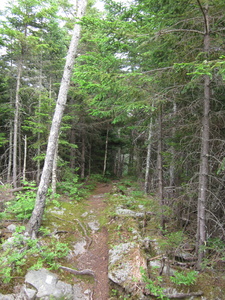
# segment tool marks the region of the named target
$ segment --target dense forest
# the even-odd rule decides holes
[[[225,2],[221,0],[135,0],[128,3],[105,0],[105,11],[99,11],[97,6],[89,0],[85,16],[78,22],[82,29],[61,126],[55,151],[55,162],[52,169],[52,186],[66,180],[86,180],[96,174],[109,178],[119,178],[129,176],[138,181],[146,194],[154,194],[161,206],[161,229],[165,229],[168,209],[177,219],[177,226],[189,231],[190,236],[195,237],[199,267],[204,255],[203,245],[210,239],[225,240],[225,195],[224,191],[225,175],[225,87],[224,83],[225,73]],[[0,184],[10,184],[15,189],[23,186],[25,181],[34,181],[39,184],[45,157],[48,138],[73,27],[76,20],[73,5],[66,1],[36,0],[18,0],[9,2],[1,13],[0,110]]]

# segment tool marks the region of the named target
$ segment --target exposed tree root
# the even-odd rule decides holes
[[[77,270],[63,266],[58,267],[61,269],[69,272],[76,275],[87,275],[92,276],[96,279],[95,273],[92,270],[88,269],[81,270]]]

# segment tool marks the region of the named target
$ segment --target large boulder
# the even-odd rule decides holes
[[[108,276],[111,281],[115,284],[119,286],[128,294],[136,295],[138,299],[145,299],[145,298],[140,287],[142,276],[140,270],[142,268],[146,269],[146,261],[142,253],[138,244],[134,242],[130,242],[128,243],[122,243],[115,246],[109,250],[109,261]]]

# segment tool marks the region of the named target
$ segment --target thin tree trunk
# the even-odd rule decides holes
[[[27,153],[27,137],[25,134],[24,141],[24,154],[23,169],[23,181],[27,180],[26,179],[26,167]]]
[[[170,187],[175,186],[175,147],[172,145],[170,149],[171,153],[170,170],[169,168],[170,177],[170,181],[169,183]],[[175,118],[177,112],[177,108],[175,100],[173,103],[173,118]],[[172,138],[174,138],[176,129],[175,123],[173,123],[172,132]]]
[[[81,24],[76,23],[74,27],[73,33],[65,64],[64,71],[59,91],[58,97],[54,114],[51,127],[50,133],[48,141],[47,150],[42,174],[36,197],[35,207],[33,211],[30,219],[27,226],[27,230],[32,237],[36,237],[36,235],[40,227],[45,207],[46,199],[46,195],[48,190],[49,184],[57,141],[59,134],[60,127],[63,114],[66,103],[74,62],[80,36],[81,28]],[[86,0],[79,0],[77,7],[77,19],[80,19],[84,15],[87,2]]]
[[[57,177],[57,169],[58,153],[58,140],[57,138],[57,142],[56,144],[54,157],[53,161],[52,174],[52,193],[53,195],[56,194]]]
[[[108,141],[109,133],[109,129],[107,128],[106,140],[105,145],[105,150],[104,161],[103,172],[103,176],[105,176],[107,164],[108,149]]]
[[[88,175],[90,178],[91,174],[91,164],[92,158],[91,160],[92,156],[91,158],[92,154],[92,146],[90,141],[89,152],[88,167]]]
[[[10,121],[10,126],[9,143],[9,151],[7,173],[7,183],[10,183],[11,181],[11,172],[12,162],[12,158],[13,142],[13,127],[11,119]]]
[[[202,248],[206,241],[206,219],[205,215],[208,185],[209,165],[208,161],[209,151],[209,139],[210,127],[209,123],[210,101],[210,77],[207,75],[205,75],[204,80],[204,90],[203,107],[202,130],[202,137],[201,156],[200,160],[199,183],[198,204],[197,227],[197,247],[196,247],[198,258],[197,266],[201,269],[201,265],[204,255],[204,251]],[[204,50],[207,56],[209,51],[210,41],[209,29],[209,25],[208,4],[203,8],[198,0],[198,3],[202,11],[204,19],[205,30],[204,41]]]
[[[165,230],[165,226],[164,207],[163,209],[164,202],[163,183],[163,171],[162,152],[162,106],[160,105],[159,111],[158,124],[159,122],[158,139],[158,155],[157,153],[158,159],[158,188],[159,200],[161,208],[161,228],[163,232]]]
[[[37,158],[38,156],[37,163],[37,170],[36,179],[36,183],[39,184],[41,171],[41,167],[40,158],[41,150],[40,141],[41,135],[39,130],[38,129],[37,138],[38,142],[37,151]],[[39,94],[38,103],[38,124],[42,123],[41,122],[40,111],[41,113],[41,93]],[[39,85],[42,92],[42,73],[43,65],[42,54],[41,57],[41,63],[39,77]],[[50,98],[50,94],[49,92],[49,96]]]
[[[75,162],[76,162],[75,160],[76,150],[74,146],[72,146],[70,150],[70,167],[72,170],[73,173],[75,170]],[[73,121],[71,130],[70,135],[70,143],[74,145],[76,140],[75,131],[75,122]]]
[[[85,154],[86,150],[85,143],[85,134],[83,129],[82,132],[82,138],[81,153],[81,178],[84,179],[85,175]]]
[[[144,190],[147,195],[149,185],[149,181],[150,165],[151,156],[152,142],[152,137],[153,131],[152,133],[153,122],[153,118],[151,115],[149,126],[148,138],[147,143],[148,141],[147,150],[146,166],[145,177],[145,185]]]
[[[21,83],[22,69],[22,61],[21,59],[18,63],[18,69],[16,85],[15,105],[14,123],[14,127],[13,146],[13,187],[16,188],[17,186],[17,174],[18,170],[17,163],[17,157],[18,139],[18,135],[19,117],[20,102],[19,99],[19,92]]]

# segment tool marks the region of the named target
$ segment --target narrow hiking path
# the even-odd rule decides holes
[[[91,230],[90,241],[90,245],[86,251],[80,255],[78,261],[78,265],[77,265],[79,269],[91,269],[94,273],[96,275],[94,289],[92,297],[93,300],[105,300],[109,299],[109,291],[108,268],[108,232],[106,227],[101,227],[100,223],[100,219],[103,217],[104,211],[107,205],[105,201],[106,196],[105,194],[110,192],[112,188],[111,184],[99,183],[96,188],[92,194],[87,201],[87,210],[86,214],[92,216],[92,221],[87,223]]]

